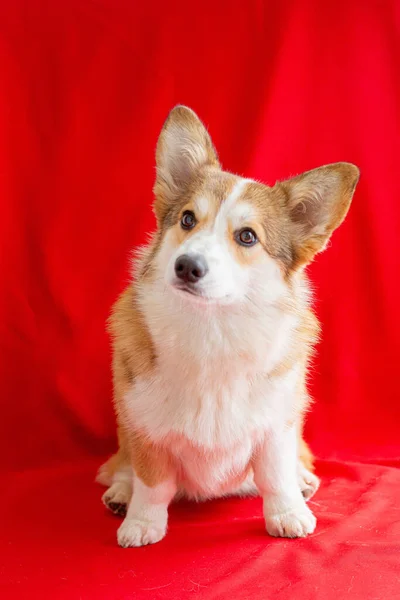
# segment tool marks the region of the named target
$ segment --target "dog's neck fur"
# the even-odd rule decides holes
[[[198,370],[205,376],[215,369],[221,370],[221,365],[229,364],[229,371],[234,378],[237,374],[237,370],[251,374],[268,374],[284,359],[293,339],[293,334],[299,324],[299,315],[309,304],[309,289],[307,281],[302,275],[295,280],[296,294],[289,294],[287,285],[277,286],[272,290],[260,282],[253,294],[249,294],[245,301],[237,305],[212,305],[196,304],[178,296],[165,286],[162,277],[156,277],[152,280],[139,283],[139,303],[147,324],[155,349],[158,364],[167,367],[173,363],[175,368],[179,359],[181,370],[186,372]]]

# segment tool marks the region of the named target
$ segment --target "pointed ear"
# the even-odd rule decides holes
[[[201,168],[207,165],[219,167],[218,157],[209,135],[204,125],[192,110],[184,106],[176,106],[169,114],[165,122],[159,137],[156,152],[156,180],[154,191],[156,197],[155,208],[157,214],[162,213],[165,206],[177,199],[185,190]]]
[[[294,269],[310,263],[316,254],[324,250],[332,233],[343,221],[348,211],[359,176],[359,170],[355,165],[348,163],[336,163],[309,171],[279,184],[283,188],[291,222],[292,240],[294,255]]]

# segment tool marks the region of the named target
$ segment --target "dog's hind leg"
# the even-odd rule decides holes
[[[314,458],[310,449],[302,437],[301,436],[299,447],[298,477],[300,488],[304,498],[307,501],[315,494],[318,489],[320,484],[320,480],[313,472],[314,468],[313,464],[314,462]]]
[[[132,468],[129,462],[120,450],[100,467],[96,479],[97,482],[109,487],[102,497],[102,501],[106,507],[114,513],[124,517],[126,510],[132,495],[132,487],[133,477]]]
[[[128,505],[132,495],[133,474],[125,441],[125,437],[121,428],[118,429],[119,448],[118,452],[109,458],[99,469],[96,478],[97,482],[108,487],[107,491],[102,495],[102,500],[106,507],[110,509],[115,514],[124,516]]]

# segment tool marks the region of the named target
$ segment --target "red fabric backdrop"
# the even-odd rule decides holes
[[[400,329],[399,236],[400,2],[355,0],[315,1],[137,2],[126,0],[3,0],[0,4],[0,450],[2,465],[0,579],[8,598],[225,598],[233,594],[240,598],[400,598],[399,569],[400,405],[398,375]],[[312,392],[317,401],[308,422],[308,437],[319,458],[323,485],[312,506],[320,520],[316,533],[305,541],[272,540],[263,534],[260,500],[239,500],[173,507],[169,537],[157,546],[136,550],[119,550],[114,539],[118,520],[105,513],[99,501],[101,490],[92,483],[96,465],[115,445],[110,383],[109,348],[104,325],[110,306],[129,278],[129,252],[154,225],[151,209],[155,141],[166,114],[175,103],[189,104],[208,125],[225,168],[269,182],[333,161],[352,161],[361,168],[361,178],[348,219],[310,271],[317,291],[316,307],[323,324],[323,339],[313,373]]]

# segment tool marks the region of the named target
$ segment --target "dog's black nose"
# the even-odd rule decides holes
[[[208,271],[208,266],[203,256],[199,255],[192,255],[184,254],[177,258],[175,265],[175,272],[178,278],[185,282],[195,283],[203,277],[205,276]]]

